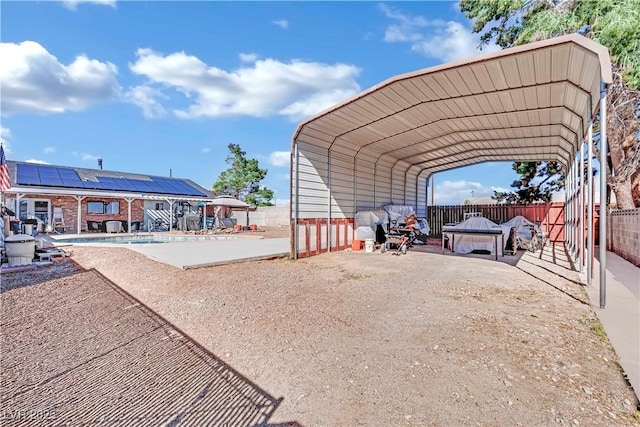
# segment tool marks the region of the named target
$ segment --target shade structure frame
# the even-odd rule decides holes
[[[292,256],[296,259],[299,241],[297,220],[314,218],[328,220],[353,218],[357,211],[377,208],[384,203],[410,204],[425,212],[428,199],[428,181],[437,172],[485,162],[555,160],[562,164],[568,172],[566,243],[582,269],[585,242],[579,229],[584,226],[585,184],[579,179],[583,169],[576,155],[584,156],[585,142],[592,119],[602,108],[602,92],[612,81],[611,62],[606,48],[578,34],[570,34],[392,77],[300,123],[292,137],[291,194],[291,214],[293,229]],[[330,249],[332,228],[327,226],[325,239]]]

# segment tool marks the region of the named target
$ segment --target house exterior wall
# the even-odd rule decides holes
[[[92,196],[82,200],[81,207],[81,231],[86,231],[87,221],[89,220],[101,222],[105,220],[128,220],[128,205],[126,200],[122,199],[117,199],[97,197]],[[78,233],[77,226],[77,215],[78,217],[77,201],[74,197],[68,196],[49,196],[53,207],[62,207],[64,223],[66,228],[66,233]],[[120,206],[119,214],[88,214],[87,203],[90,201],[118,201]],[[133,200],[131,203],[131,221],[142,221],[144,217],[144,200]],[[33,197],[43,198],[43,196],[35,196]]]

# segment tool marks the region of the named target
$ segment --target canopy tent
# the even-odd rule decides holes
[[[585,259],[590,273],[594,253],[583,256],[586,248],[582,223],[591,228],[592,221],[584,221],[586,185],[593,186],[591,171],[584,182],[579,166],[587,147],[591,154],[593,121],[598,112],[606,118],[606,90],[612,79],[611,62],[606,48],[578,34],[570,34],[395,76],[300,123],[292,138],[291,186],[292,258],[314,246],[320,253],[341,246],[342,231],[336,221],[352,219],[357,211],[375,209],[384,204],[410,205],[414,207],[418,216],[425,217],[429,177],[438,172],[490,161],[540,161],[555,160],[563,164],[568,175],[565,241],[581,270]],[[601,306],[604,306],[604,288],[606,281],[606,247],[600,245]],[[606,119],[601,125],[601,163],[606,163]],[[606,192],[601,191],[601,217],[605,217]],[[304,227],[319,227],[324,236],[316,236]],[[606,236],[606,221],[600,221],[600,236]],[[600,174],[601,189],[606,187],[606,176]],[[593,212],[594,201],[589,198],[588,211]],[[302,239],[303,233],[309,234],[309,242]],[[587,237],[593,236],[589,227]],[[308,245],[301,249],[301,241]]]
[[[206,203],[207,205],[222,206],[226,206],[234,208],[248,208],[251,206],[247,203],[230,196],[218,196],[207,200]]]
[[[206,206],[214,206],[214,213],[216,228],[220,226],[227,217],[228,219],[231,212],[231,208],[245,208],[247,213],[246,220],[246,226],[249,226],[249,221],[248,210],[251,206],[245,202],[235,198],[234,196],[221,195],[208,200],[205,205],[204,214],[204,224],[206,224]]]

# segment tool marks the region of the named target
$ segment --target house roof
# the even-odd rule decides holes
[[[297,142],[373,162],[389,161],[419,176],[488,161],[518,161],[557,160],[566,165],[570,164],[598,108],[602,83],[609,84],[612,80],[611,62],[606,48],[578,34],[570,34],[395,76],[301,123],[293,136],[292,147]]]
[[[98,169],[91,169],[11,161],[7,161],[12,187],[8,192],[25,193],[37,193],[84,195],[98,195],[124,197],[165,198],[209,199],[213,197],[209,191],[188,179],[147,175]]]

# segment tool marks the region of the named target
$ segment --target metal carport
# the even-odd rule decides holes
[[[611,62],[606,48],[578,34],[571,34],[395,76],[349,99],[302,122],[293,134],[291,154],[291,256],[298,259],[300,242],[319,253],[346,246],[352,237],[352,220],[357,211],[375,209],[386,203],[413,205],[420,216],[426,213],[428,182],[431,175],[437,172],[489,161],[523,161],[558,160],[567,170],[566,243],[582,270],[584,260],[590,273],[594,252],[585,257],[585,248],[592,248],[592,242],[585,243],[583,223],[588,225],[587,236],[590,241],[593,208],[592,191],[582,191],[586,184],[580,167],[585,157],[591,159],[593,121],[599,110],[606,118],[606,90],[612,79]],[[601,307],[605,305],[606,247],[600,244]],[[606,191],[600,191],[600,236],[606,236]],[[601,120],[601,162],[606,159],[606,120]],[[605,174],[600,174],[600,188],[606,188]],[[588,180],[593,181],[589,160]],[[585,204],[589,219],[585,220]]]

